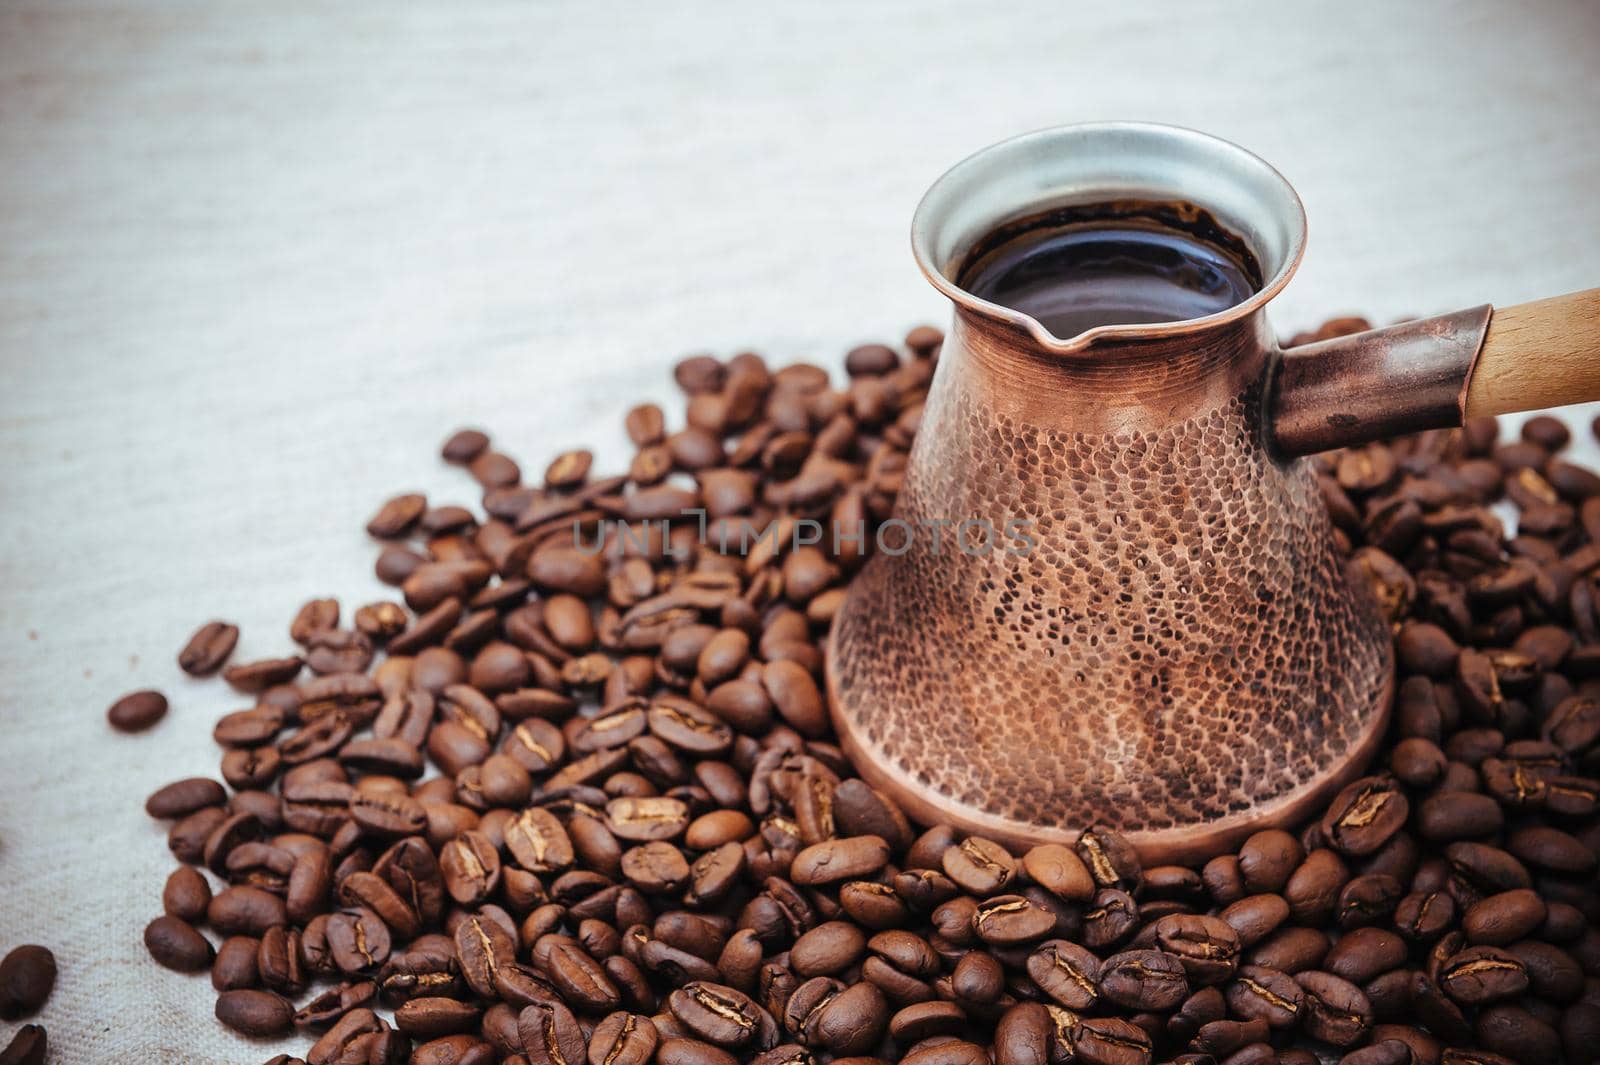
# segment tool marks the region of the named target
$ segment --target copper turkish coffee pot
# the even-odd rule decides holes
[[[1600,289],[1497,310],[1486,306],[1281,351],[1264,312],[1298,267],[1306,237],[1299,197],[1275,169],[1237,146],[1184,128],[1122,123],[1061,127],[1008,140],[960,162],[929,189],[913,220],[913,249],[924,274],[956,305],[898,497],[896,516],[914,529],[978,518],[997,530],[1027,520],[1033,550],[955,550],[931,536],[905,536],[900,553],[878,552],[854,581],[832,631],[827,675],[834,719],[843,744],[864,776],[924,823],[947,823],[1020,849],[1045,841],[1068,842],[1096,822],[1126,833],[1148,862],[1199,861],[1234,846],[1253,831],[1306,818],[1363,770],[1383,736],[1395,687],[1390,630],[1367,587],[1341,560],[1307,454],[1391,435],[1461,425],[1464,418],[1600,398]],[[996,228],[1047,209],[1124,200],[1196,204],[1249,247],[1266,281],[1253,296],[1222,312],[1189,321],[1100,327],[1058,338],[1031,317],[970,295],[955,283],[966,254]]]

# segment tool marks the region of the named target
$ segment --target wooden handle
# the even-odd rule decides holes
[[[1469,417],[1545,408],[1600,399],[1600,287],[1565,295],[1494,310],[1468,386],[1465,409]]]

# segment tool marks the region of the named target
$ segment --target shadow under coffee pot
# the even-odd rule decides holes
[[[1346,571],[1306,455],[1402,433],[1460,425],[1464,418],[1600,398],[1600,289],[1502,309],[1482,307],[1280,351],[1264,307],[1287,284],[1303,253],[1306,220],[1294,189],[1265,162],[1234,145],[1178,127],[1123,123],[1064,127],[1015,138],[969,157],[934,183],[913,219],[913,248],[924,273],[956,305],[897,502],[894,535],[856,578],[834,624],[828,658],[829,701],[841,741],[863,774],[924,823],[945,822],[1018,848],[1071,839],[1095,822],[1127,834],[1147,862],[1204,860],[1256,831],[1305,818],[1365,768],[1386,727],[1395,681],[1389,628],[1363,580]],[[1063,294],[1057,282],[1077,277],[1083,288]]]

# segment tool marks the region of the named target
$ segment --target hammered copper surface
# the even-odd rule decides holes
[[[927,402],[896,512],[911,525],[981,519],[1002,531],[994,551],[970,554],[945,536],[914,535],[904,554],[879,553],[858,577],[834,628],[828,671],[836,724],[858,766],[923,820],[944,820],[1022,847],[1102,822],[1126,832],[1151,859],[1202,858],[1259,827],[1295,817],[1359,772],[1387,716],[1393,673],[1389,635],[1365,591],[1347,582],[1311,470],[1303,461],[1276,462],[1265,445],[1263,392],[1274,350],[1261,316],[1189,336],[1106,348],[1074,357],[1039,352],[1014,331],[959,311]],[[1011,519],[1031,519],[1032,551],[1009,554],[1004,529]]]

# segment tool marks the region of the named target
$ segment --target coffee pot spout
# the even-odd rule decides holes
[[[1281,353],[1273,374],[1267,409],[1273,449],[1281,457],[1289,458],[1423,430],[1459,426],[1468,418],[1600,399],[1600,288],[1499,309],[1487,305],[1288,349]]]

